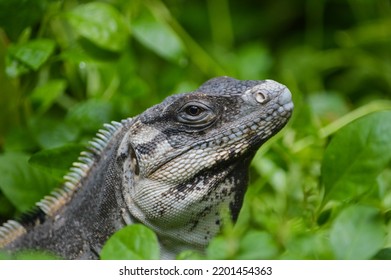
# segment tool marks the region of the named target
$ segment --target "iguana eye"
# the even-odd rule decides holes
[[[201,102],[196,101],[192,101],[181,107],[181,108],[177,113],[177,120],[180,122],[193,127],[198,128],[206,127],[212,123],[216,116],[212,109],[207,105]]]
[[[193,116],[197,116],[201,114],[204,110],[204,109],[198,106],[194,105],[191,105],[185,108],[185,112],[189,115],[195,117]]]

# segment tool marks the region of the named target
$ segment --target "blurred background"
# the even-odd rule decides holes
[[[220,257],[218,250],[208,252],[214,257],[229,258],[241,257],[273,258],[334,258],[336,253],[328,246],[323,235],[332,214],[322,211],[321,162],[330,136],[338,129],[358,116],[385,108],[390,109],[391,85],[391,5],[389,0],[289,0],[237,1],[221,0],[199,1],[171,0],[111,0],[106,1],[0,0],[0,222],[27,210],[38,200],[62,182],[61,178],[88,141],[104,123],[136,115],[171,94],[193,90],[209,78],[225,75],[241,79],[272,79],[287,85],[293,94],[295,109],[291,122],[277,137],[261,149],[251,167],[251,184],[239,222],[244,230],[226,229],[221,240],[225,244],[231,244]],[[249,249],[255,236],[264,253],[257,255]],[[247,236],[246,244],[239,243],[242,236]],[[218,239],[214,248],[220,248]]]

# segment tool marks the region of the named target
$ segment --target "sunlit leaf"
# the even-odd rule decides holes
[[[35,39],[27,42],[23,44],[10,46],[8,50],[6,65],[6,73],[11,77],[15,77],[20,75],[26,73],[31,70],[38,70],[48,59],[53,52],[55,48],[55,41],[48,39]]]
[[[157,238],[154,232],[145,226],[140,224],[135,224],[133,225],[127,226],[116,232],[106,243],[102,249],[100,257],[105,260],[136,260],[159,259],[159,247]]]
[[[182,43],[180,39],[177,35],[169,26],[162,22],[160,22],[149,12],[145,11],[132,21],[132,31],[136,39],[145,46],[164,58],[178,62],[180,58],[182,58],[184,51]]]
[[[112,6],[108,4],[100,2],[92,2],[87,4],[79,5],[67,14],[66,17],[73,28],[78,34],[86,38],[98,46],[104,49],[116,52],[120,51],[125,47],[128,36],[128,31],[121,14]]]

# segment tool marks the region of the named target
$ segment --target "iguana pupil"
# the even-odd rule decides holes
[[[197,116],[204,110],[199,107],[194,105],[191,105],[187,107],[186,110],[187,113],[192,116]]]
[[[107,125],[99,133],[68,174],[64,186],[37,203],[37,210],[17,221],[9,221],[0,228],[0,247],[11,252],[26,249],[49,251],[67,259],[93,259],[98,257],[99,252],[106,241],[113,233],[128,224],[143,223],[157,233],[161,246],[163,258],[172,258],[180,251],[186,249],[202,250],[220,230],[222,209],[229,209],[233,220],[237,217],[242,204],[248,181],[248,166],[258,148],[284,126],[290,118],[293,108],[290,91],[284,86],[271,80],[238,80],[227,77],[219,77],[208,81],[195,91],[171,96],[137,116]]]

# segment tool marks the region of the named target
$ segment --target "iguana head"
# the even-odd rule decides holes
[[[225,207],[231,210],[232,217],[236,218],[241,206],[247,183],[248,166],[257,149],[284,126],[290,118],[293,108],[290,91],[283,85],[271,80],[256,81],[252,80],[242,81],[227,77],[219,77],[208,81],[195,91],[187,93],[170,96],[161,103],[149,109],[139,116],[131,127],[120,146],[119,155],[128,155],[122,165],[123,175],[123,194],[132,215],[155,230],[161,237],[184,243],[190,243],[202,246],[219,231],[221,208]]]

